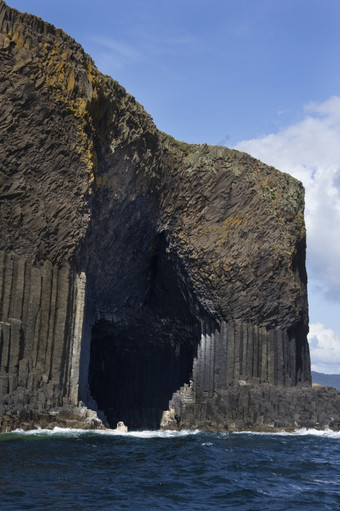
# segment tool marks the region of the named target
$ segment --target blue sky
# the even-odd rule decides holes
[[[194,143],[222,144],[241,149],[301,179],[306,187],[306,218],[308,233],[308,261],[312,367],[323,372],[340,373],[340,71],[338,63],[340,51],[340,0],[199,0],[145,1],[129,0],[60,0],[53,2],[42,0],[7,0],[10,6],[35,14],[63,29],[78,41],[92,57],[100,70],[118,80],[149,112],[160,129],[181,140]]]

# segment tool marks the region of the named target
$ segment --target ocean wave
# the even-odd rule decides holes
[[[52,429],[43,429],[39,428],[25,431],[19,428],[8,433],[4,433],[4,435],[15,434],[19,436],[51,436],[55,435],[60,436],[77,437],[83,435],[119,436],[125,437],[146,438],[175,438],[192,435],[195,435],[202,432],[198,430],[184,430],[180,431],[164,430],[153,430],[135,431],[125,432],[113,429],[99,430],[67,428],[56,427]]]
[[[298,429],[292,434],[299,436],[312,435],[321,437],[334,438],[339,438],[340,440],[340,432],[338,431],[334,431],[328,428],[323,430],[321,430],[310,428],[312,429],[304,428],[300,428],[302,429]]]
[[[263,432],[243,431],[239,432],[235,432],[232,434],[243,435],[245,434],[248,435],[285,436],[314,436],[330,438],[336,438],[340,439],[340,431],[334,431],[328,428],[320,430],[313,428],[298,428],[290,432],[282,430],[283,431]]]
[[[122,437],[129,437],[145,439],[162,438],[168,439],[195,435],[199,434],[208,436],[213,435],[221,436],[240,435],[275,436],[285,436],[289,437],[296,436],[313,436],[340,439],[340,432],[334,431],[328,428],[322,430],[311,428],[299,428],[291,432],[284,431],[262,432],[247,431],[233,432],[205,432],[201,430],[183,430],[179,431],[167,430],[154,430],[132,431],[125,432],[113,429],[99,430],[92,430],[56,427],[53,429],[37,429],[25,431],[21,429],[14,430],[9,433],[3,433],[3,435],[34,436],[57,436],[78,437],[84,435]]]

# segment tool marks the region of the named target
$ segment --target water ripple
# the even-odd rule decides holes
[[[319,511],[340,509],[340,476],[339,459],[340,449],[339,434],[306,430],[290,434],[219,433],[147,431],[124,433],[56,429],[52,431],[40,430],[29,432],[18,431],[0,435],[0,494],[1,510],[35,509],[56,510],[94,509],[103,510],[177,510],[183,507],[190,511],[221,510],[244,511]]]

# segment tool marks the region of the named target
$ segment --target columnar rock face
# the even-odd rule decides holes
[[[113,427],[120,419],[131,428],[160,427],[162,413],[174,399],[166,415],[168,427],[195,427],[199,411],[199,427],[208,427],[213,415],[215,427],[229,427],[232,420],[218,421],[231,393],[239,396],[244,384],[260,390],[262,384],[281,389],[311,385],[308,339],[308,316],[305,263],[304,192],[300,182],[242,153],[223,147],[188,145],[158,131],[149,115],[116,81],[102,75],[77,43],[60,30],[35,17],[12,10],[0,1],[0,44],[1,179],[0,302],[1,423],[3,429],[18,424],[18,415],[27,427],[38,421],[49,424],[45,414],[62,423],[95,425],[100,422],[84,407],[102,412],[101,418]],[[192,379],[192,387],[182,387]]]
[[[1,340],[1,395],[9,395],[9,400],[16,399],[16,393],[22,399],[30,399],[30,393],[42,408],[61,406],[69,401],[74,404],[78,404],[77,378],[72,377],[79,372],[77,368],[82,337],[82,329],[85,292],[82,276],[74,275],[68,263],[62,266],[53,265],[47,260],[35,266],[22,256],[0,252],[0,290],[2,298],[2,320],[0,324]]]
[[[289,335],[287,331],[277,328],[268,329],[237,320],[228,322],[223,321],[216,326],[210,321],[202,322],[202,328],[201,341],[198,347],[197,356],[195,360],[193,376],[197,393],[207,392],[212,396],[215,390],[220,390],[235,382],[242,380],[257,382],[268,382],[276,385],[289,386],[296,385],[300,382],[308,382],[309,374],[307,364],[303,365],[302,360],[297,360],[297,355],[308,360],[308,353],[304,353],[303,349],[307,350],[303,340]]]

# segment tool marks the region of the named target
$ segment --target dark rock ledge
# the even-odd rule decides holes
[[[340,393],[332,387],[313,386],[312,388],[298,387],[286,388],[265,383],[258,385],[249,384],[242,382],[238,385],[233,385],[229,388],[216,394],[210,398],[206,397],[198,401],[193,390],[188,385],[184,386],[175,394],[170,402],[168,411],[164,412],[161,424],[162,429],[178,430],[183,429],[199,429],[215,431],[255,431],[276,432],[284,430],[292,432],[299,428],[328,429],[340,431]]]
[[[157,130],[150,116],[115,80],[101,74],[79,45],[62,31],[34,16],[11,9],[0,0],[0,210],[0,429],[64,426],[71,427],[114,427],[120,419],[132,429],[168,427],[225,430],[291,428],[307,426],[339,428],[339,393],[332,388],[312,387],[308,343],[307,279],[305,265],[304,189],[299,181],[243,153],[223,147],[184,144]]]

